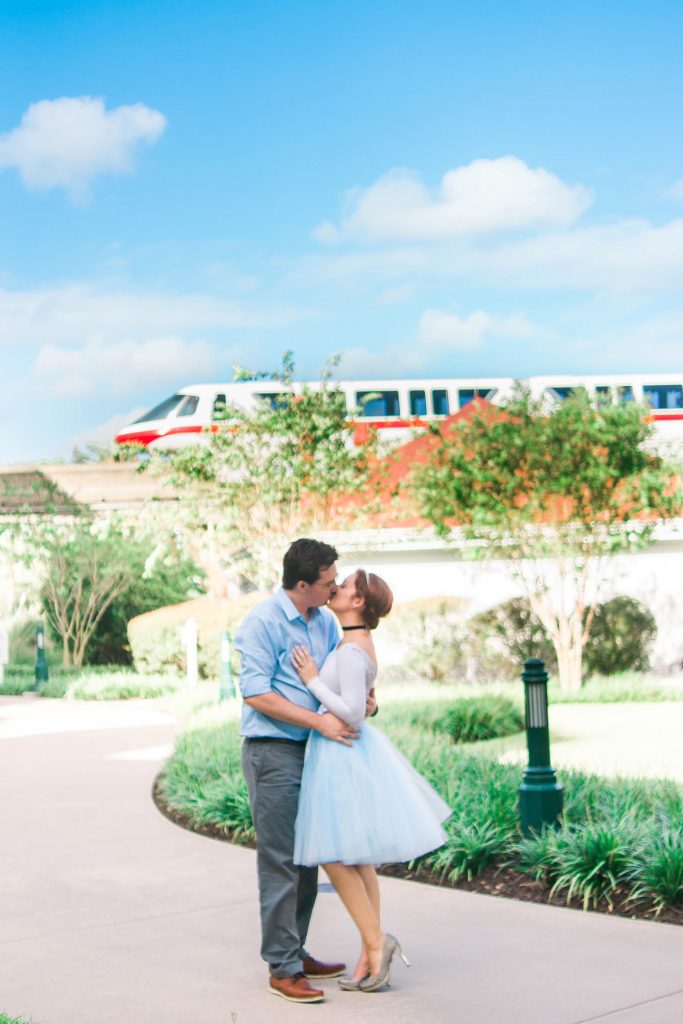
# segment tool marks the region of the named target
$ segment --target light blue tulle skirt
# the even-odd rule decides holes
[[[452,811],[432,787],[381,732],[364,722],[360,728],[360,735],[351,747],[328,740],[313,731],[308,739],[296,824],[294,864],[310,866],[335,861],[347,864],[380,864],[405,862],[440,847],[448,839],[442,825]]]

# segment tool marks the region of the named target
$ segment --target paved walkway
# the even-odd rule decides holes
[[[400,936],[414,966],[395,965],[393,987],[385,994],[344,993],[325,982],[330,998],[322,1005],[298,1008],[267,993],[265,968],[259,959],[254,853],[179,830],[157,812],[149,797],[152,780],[177,728],[173,720],[141,702],[110,705],[45,701],[29,697],[0,699],[0,1011],[33,1019],[34,1024],[261,1024],[314,1018],[324,1024],[423,1024],[675,1024],[683,1019],[683,929],[494,898],[382,878],[386,925]],[[355,957],[354,932],[333,894],[320,894],[309,945],[319,957]]]

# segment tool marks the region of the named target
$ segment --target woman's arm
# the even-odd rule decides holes
[[[301,679],[327,710],[355,727],[362,722],[366,715],[366,667],[362,652],[352,649],[352,645],[342,645],[337,654],[337,662],[341,694],[337,694],[320,680],[315,662],[304,648],[295,648],[292,659],[294,665]]]

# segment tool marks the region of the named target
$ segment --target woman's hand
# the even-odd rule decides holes
[[[318,669],[314,660],[308,651],[304,647],[298,646],[293,649],[292,656],[292,663],[303,683],[306,685],[313,679],[318,676]]]

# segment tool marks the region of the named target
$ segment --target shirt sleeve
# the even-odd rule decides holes
[[[248,616],[241,625],[235,638],[235,648],[240,654],[239,688],[244,699],[271,692],[273,679],[276,671],[276,652],[266,623],[256,616]]]
[[[328,710],[350,725],[357,726],[364,721],[366,710],[366,686],[367,668],[362,651],[352,645],[344,645],[338,650],[337,661],[340,695],[334,692],[316,676],[313,680],[309,681],[308,688],[323,705]]]

